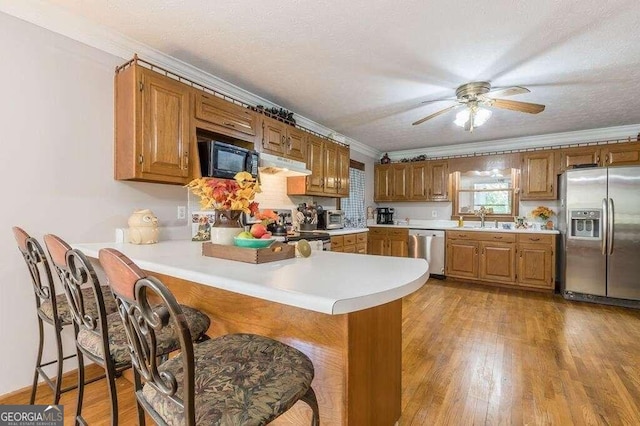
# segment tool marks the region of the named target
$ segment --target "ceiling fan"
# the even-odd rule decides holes
[[[491,111],[482,107],[492,107],[533,114],[541,113],[545,108],[545,105],[496,98],[496,96],[512,96],[530,92],[527,88],[518,86],[499,88],[492,90],[490,82],[471,82],[457,87],[455,98],[449,98],[426,101],[422,103],[427,103],[450,100],[455,100],[457,104],[438,111],[411,124],[417,125],[443,114],[451,110],[461,107],[466,107],[457,114],[454,123],[462,127],[467,131],[472,132],[474,128],[480,126],[486,122],[491,115]]]

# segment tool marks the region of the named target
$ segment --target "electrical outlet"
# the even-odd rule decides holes
[[[433,218],[437,218],[438,217],[438,213],[437,211],[433,211],[432,210],[431,215]]]
[[[186,219],[186,206],[178,206],[177,209],[177,219]]]

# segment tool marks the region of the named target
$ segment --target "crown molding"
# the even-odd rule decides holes
[[[137,41],[80,17],[69,13],[60,8],[40,0],[30,1],[0,0],[0,11],[105,52],[126,60],[132,58],[135,53],[141,58],[174,73],[250,105],[263,105],[267,107],[285,108],[189,64],[179,60]],[[296,123],[317,133],[331,137],[350,146],[353,150],[376,159],[381,155],[379,151],[358,141],[339,134],[333,130],[296,113]]]
[[[584,144],[609,140],[617,140],[630,138],[635,138],[640,130],[640,124],[566,132],[524,137],[485,141],[456,145],[431,147],[416,149],[388,152],[389,157],[393,162],[406,158],[410,158],[420,155],[425,155],[429,157],[443,157],[461,155],[479,154],[493,152],[532,149],[546,147],[554,147],[567,145]]]

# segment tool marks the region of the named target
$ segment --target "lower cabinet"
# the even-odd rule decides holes
[[[366,254],[367,252],[367,232],[362,232],[358,233],[348,234],[331,237],[331,251],[338,252]]]
[[[523,287],[553,290],[555,283],[555,235],[547,234],[525,234],[469,231],[446,231],[446,275],[453,278],[511,285]]]
[[[368,254],[392,256],[397,257],[408,257],[408,228],[402,228],[399,229],[387,227],[369,227],[368,250]]]

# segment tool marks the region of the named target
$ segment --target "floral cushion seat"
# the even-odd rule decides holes
[[[195,375],[195,424],[210,425],[262,425],[271,421],[283,413],[304,395],[310,387],[314,374],[312,362],[306,355],[294,348],[269,338],[250,334],[230,334],[194,345]],[[156,390],[149,384],[145,384],[142,391],[144,398],[163,418],[170,425],[185,425],[183,410]],[[183,362],[181,357],[177,356],[160,365],[159,372],[172,372],[178,383],[177,396],[182,398],[183,374]]]
[[[123,322],[118,311],[107,315],[107,321],[109,345],[110,352],[116,368],[131,364],[126,333]],[[208,316],[197,310],[181,304],[181,308],[184,314],[193,340],[200,340],[205,334],[210,325],[210,320]],[[102,344],[99,328],[96,332],[85,329],[81,329],[78,334],[77,341],[79,346],[100,359],[104,359]],[[178,334],[174,330],[171,325],[169,325],[156,334],[157,340],[157,351],[158,355],[165,355],[179,348]]]
[[[71,324],[73,320],[66,296],[64,293],[56,296],[56,306],[59,318],[63,325]],[[85,310],[87,314],[93,317],[97,317],[97,309],[95,295],[94,297],[93,289],[88,287],[81,290],[82,292]],[[101,289],[107,315],[117,311],[115,300],[110,288],[107,286],[102,286]],[[53,320],[53,309],[50,301],[46,301],[41,304],[40,310],[48,319]]]

